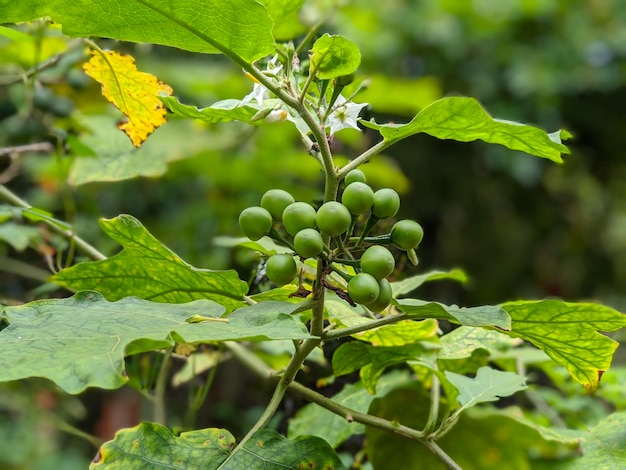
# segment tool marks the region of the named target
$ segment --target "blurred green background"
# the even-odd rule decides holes
[[[403,141],[362,168],[375,188],[390,186],[402,193],[401,217],[417,219],[425,229],[418,270],[464,268],[472,281],[463,287],[447,281],[428,285],[419,293],[422,298],[470,306],[521,298],[559,297],[569,300],[591,299],[626,311],[626,154],[626,3],[615,0],[466,0],[316,1],[306,2],[299,19],[306,26],[325,20],[321,32],[343,34],[360,46],[363,60],[356,83],[369,79],[369,87],[354,100],[371,104],[363,118],[399,122],[409,121],[423,106],[445,95],[476,96],[494,117],[534,124],[551,132],[563,127],[574,134],[564,166],[479,142],[459,143],[419,135]],[[237,268],[247,280],[256,262],[255,255],[214,244],[215,236],[238,235],[237,215],[245,207],[257,204],[265,190],[281,186],[300,200],[313,202],[321,198],[322,176],[316,162],[309,157],[289,122],[252,128],[238,123],[209,126],[175,119],[154,133],[140,154],[144,176],[112,182],[95,180],[133,174],[133,151],[118,161],[116,146],[128,145],[113,125],[119,117],[101,97],[99,86],[81,72],[84,48],[40,23],[20,28],[40,39],[32,51],[15,48],[11,40],[0,36],[0,147],[46,141],[69,150],[58,155],[28,154],[14,160],[0,156],[0,173],[8,178],[1,182],[33,205],[53,212],[59,218],[74,223],[79,234],[109,255],[119,248],[101,235],[95,219],[126,213],[136,216],[159,239],[188,262],[201,268]],[[100,45],[133,54],[139,67],[169,84],[182,102],[203,108],[221,99],[244,97],[253,86],[240,70],[222,57],[197,55],[167,48],[102,41]],[[63,252],[63,242],[46,233],[11,227],[23,231],[24,245],[5,244],[7,224],[0,224],[0,302],[19,303],[47,293],[41,282],[49,270],[41,246],[52,246]],[[377,140],[375,132],[346,130],[337,135],[332,147],[340,160],[354,157]],[[70,50],[60,61],[24,82],[20,72],[66,48]],[[110,144],[89,154],[90,134],[104,136]],[[31,468],[14,462],[10,468]]]

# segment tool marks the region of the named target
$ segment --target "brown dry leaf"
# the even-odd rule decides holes
[[[159,94],[171,95],[173,91],[171,87],[158,80],[155,76],[137,70],[134,57],[121,55],[113,51],[92,51],[92,57],[83,67],[86,73],[95,80],[102,84],[102,94],[119,109],[123,112],[127,119],[117,127],[126,133],[135,147],[139,147],[153,131],[165,122],[166,109],[158,98]]]

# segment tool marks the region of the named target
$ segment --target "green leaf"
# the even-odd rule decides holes
[[[357,339],[371,343],[374,346],[401,346],[418,342],[424,340],[432,340],[438,338],[437,333],[439,329],[438,322],[432,319],[422,321],[406,320],[397,323],[376,328],[352,335]]]
[[[104,115],[99,116],[80,116],[76,118],[83,131],[80,136],[68,140],[74,157],[69,176],[69,183],[76,186],[93,182],[113,182],[138,177],[161,177],[167,170],[169,163],[198,155],[213,150],[218,150],[232,144],[232,139],[216,139],[214,133],[207,129],[200,129],[190,121],[173,121],[157,129],[140,148],[134,147],[126,136],[116,128],[116,122],[119,117]],[[186,135],[182,140],[180,135]]]
[[[462,375],[447,371],[445,373],[446,378],[460,391],[457,399],[461,407],[458,412],[481,403],[493,401],[497,401],[500,397],[510,396],[518,391],[526,389],[525,378],[515,373],[498,371],[488,367],[480,367],[475,378],[470,378]]]
[[[574,379],[590,390],[594,390],[598,387],[601,376],[609,368],[618,343],[610,338],[599,333],[599,331],[608,332],[617,330],[626,326],[626,315],[608,307],[590,303],[569,303],[558,300],[544,300],[542,301],[522,301],[505,303],[501,307],[512,317],[512,329],[507,334],[527,340],[542,350],[556,362],[565,367]]]
[[[235,311],[226,319],[219,317],[225,311],[222,306],[208,300],[199,300],[184,304],[155,303],[132,297],[111,303],[95,292],[83,292],[66,299],[47,299],[15,307],[6,307],[0,316],[10,324],[0,331],[0,381],[18,380],[29,377],[42,377],[52,380],[69,393],[79,393],[89,386],[110,389],[121,387],[127,380],[124,373],[124,356],[165,348],[174,344],[234,340],[304,339],[310,337],[304,325],[288,315],[296,306],[286,303],[272,302]],[[200,316],[204,321],[192,322]]]
[[[437,344],[424,342],[408,344],[400,346],[376,347],[361,342],[351,342],[342,344],[335,352],[332,359],[333,370],[336,376],[344,375],[360,368],[360,376],[365,389],[372,394],[376,393],[377,382],[386,368],[393,365],[402,364],[408,361],[419,361],[429,350],[434,348]]]
[[[300,409],[294,418],[289,421],[288,438],[306,435],[312,435],[322,438],[334,448],[336,448],[352,435],[365,433],[365,426],[356,422],[351,422],[342,417],[323,408],[316,404],[312,403]],[[361,382],[346,385],[341,391],[332,397],[333,401],[358,412],[367,413],[371,403],[375,398],[383,396],[399,386],[409,383],[412,379],[406,371],[394,371],[381,377],[378,383],[376,394],[372,395],[364,388]]]
[[[304,0],[259,0],[267,9],[274,22],[273,35],[278,40],[286,40],[294,38],[306,32],[305,26],[300,22],[298,13],[304,3]]]
[[[273,24],[265,7],[253,0],[174,0],[167,2],[156,0],[108,0],[105,4],[88,0],[25,0],[17,2],[10,0],[0,0],[0,23],[14,23],[49,17],[55,22],[61,23],[64,34],[74,37],[96,36],[134,42],[145,42],[175,47],[193,52],[208,53],[233,53],[248,63],[274,53],[274,43],[271,33]]]
[[[167,108],[173,113],[181,117],[197,119],[209,123],[240,121],[252,124],[255,123],[250,119],[261,109],[249,103],[243,104],[239,100],[231,99],[224,100],[214,103],[212,106],[200,109],[194,106],[182,104],[176,97],[166,96],[160,98]]]
[[[311,67],[319,79],[330,79],[354,73],[358,69],[361,59],[361,55],[358,46],[343,36],[325,34],[313,44],[311,52]]]
[[[519,123],[494,119],[485,111],[476,99],[464,97],[448,97],[436,101],[421,111],[408,124],[388,124],[380,125],[372,122],[360,121],[363,125],[378,130],[387,142],[392,143],[418,133],[425,133],[440,139],[449,139],[465,142],[477,140],[482,140],[488,143],[500,144],[510,149],[524,152],[534,156],[548,159],[558,163],[563,163],[561,155],[570,153],[567,147],[561,143],[561,137],[565,139],[569,135],[565,131],[549,134],[538,128]]]
[[[400,281],[394,282],[391,283],[394,297],[398,297],[409,293],[416,289],[426,282],[446,279],[455,280],[462,283],[466,283],[468,280],[466,273],[460,269],[454,269],[450,271],[433,271],[408,277]]]
[[[186,263],[151,235],[138,220],[128,215],[121,215],[112,219],[105,219],[100,221],[101,226],[107,235],[124,246],[122,252],[104,261],[87,262],[62,270],[52,278],[53,282],[73,290],[94,290],[103,294],[108,300],[116,300],[128,296],[133,296],[157,302],[181,303],[199,299],[210,299],[222,304],[229,310],[243,306],[243,297],[247,291],[247,284],[239,279],[236,271],[218,271],[196,268]]]
[[[442,346],[438,354],[438,359],[461,359],[471,357],[472,353],[478,349],[483,349],[492,354],[500,353],[522,344],[522,341],[516,338],[512,338],[505,334],[494,330],[487,330],[483,328],[462,326],[441,337],[440,342]]]
[[[160,469],[177,469],[200,468],[208,470],[217,469],[220,463],[228,456],[235,444],[235,438],[227,430],[214,428],[184,432],[175,437],[169,429],[156,423],[143,422],[137,426],[117,431],[114,440],[107,442],[101,446],[89,469]]]
[[[504,330],[509,330],[511,327],[511,318],[507,312],[499,306],[462,307],[454,306],[449,306],[439,303],[426,301],[415,299],[402,299],[398,300],[398,308],[410,317],[425,318],[437,318],[444,319],[467,326],[492,326]]]
[[[587,436],[583,437],[581,446],[583,455],[580,459],[575,460],[571,466],[567,467],[568,470],[607,469],[614,469],[623,468],[626,461],[626,412],[623,411],[611,414],[591,429]]]

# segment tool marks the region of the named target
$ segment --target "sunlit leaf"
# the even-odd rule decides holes
[[[370,343],[374,346],[401,346],[417,342],[423,340],[433,339],[437,336],[438,328],[438,321],[430,319],[429,320],[419,321],[409,320],[401,321],[397,323],[376,328],[353,335],[356,338]]]
[[[87,262],[81,263],[61,271],[52,278],[53,282],[74,290],[94,290],[101,293],[109,300],[116,300],[128,296],[133,296],[158,302],[181,303],[199,299],[211,299],[225,306],[229,310],[243,306],[243,298],[248,288],[246,283],[240,280],[235,270],[219,271],[195,268],[185,262],[151,235],[138,220],[128,215],[122,215],[115,218],[101,220],[101,226],[107,235],[125,247],[122,252],[103,261]]]
[[[90,60],[84,64],[85,72],[101,84],[103,95],[121,111],[126,117],[126,121],[118,124],[118,128],[127,134],[134,146],[139,147],[155,129],[165,123],[165,108],[159,99],[160,95],[169,95],[173,92],[172,88],[161,82],[153,75],[137,70],[134,59],[130,56],[120,54],[114,51],[94,51]]]
[[[503,333],[493,330],[475,327],[462,326],[442,336],[440,341],[442,347],[438,354],[438,359],[460,359],[470,357],[475,350],[479,349],[483,349],[491,353],[500,353],[522,344],[521,340],[516,338],[512,338]]]
[[[615,310],[598,304],[584,303],[569,303],[558,300],[545,300],[541,301],[522,301],[506,303],[501,306],[512,317],[512,328],[508,334],[530,342],[542,350],[556,362],[566,368],[575,380],[594,391],[598,386],[602,375],[610,366],[613,354],[619,344],[610,338],[599,333],[614,331],[626,326],[626,315]]]
[[[343,36],[324,34],[313,45],[311,52],[311,66],[319,79],[330,79],[354,73],[358,69],[361,59],[361,55],[358,46]]]
[[[273,34],[277,40],[284,40],[291,39],[306,32],[306,28],[299,20],[298,13],[304,3],[304,0],[259,0],[267,9],[274,23]]]
[[[378,130],[386,141],[392,143],[418,133],[425,133],[440,139],[449,139],[465,142],[477,140],[482,140],[488,143],[500,144],[510,149],[524,152],[534,156],[548,159],[558,163],[563,163],[561,155],[571,153],[560,141],[570,135],[564,131],[549,134],[538,128],[514,122],[494,119],[485,111],[476,99],[464,97],[450,97],[438,100],[422,110],[408,124],[387,124],[381,125],[371,122],[360,121],[363,125]]]
[[[95,36],[134,42],[145,42],[175,47],[189,51],[205,53],[231,52],[248,63],[274,53],[274,43],[271,33],[273,25],[266,8],[254,0],[174,0],[166,2],[158,0],[109,0],[105,3],[82,0],[0,0],[0,23],[16,23],[47,17],[62,25],[65,35],[77,37]]]

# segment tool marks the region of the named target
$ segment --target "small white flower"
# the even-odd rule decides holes
[[[247,95],[241,100],[241,105],[246,104],[254,100],[256,100],[259,106],[262,105],[264,99],[269,97],[269,90],[263,85],[255,81],[252,92]]]
[[[334,134],[338,131],[347,128],[352,128],[360,131],[357,125],[357,119],[360,112],[364,107],[368,106],[368,103],[355,104],[357,103],[347,103],[343,96],[339,95],[335,103],[334,108],[328,119],[328,124],[330,127],[330,135]]]

